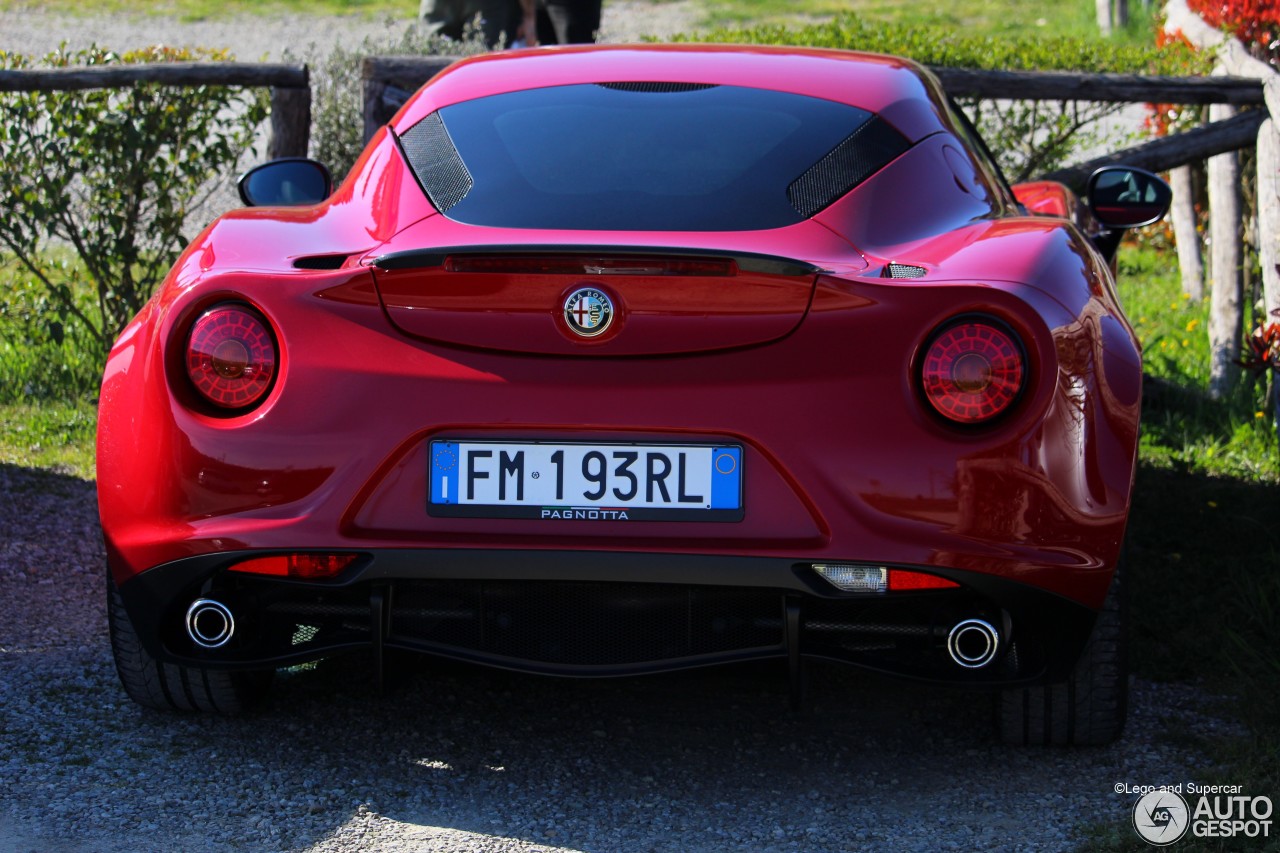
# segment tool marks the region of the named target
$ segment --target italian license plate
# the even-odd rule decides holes
[[[733,445],[619,444],[437,440],[430,442],[430,479],[428,513],[435,516],[525,518],[553,520],[632,521],[742,521],[744,511],[742,494],[742,447]]]

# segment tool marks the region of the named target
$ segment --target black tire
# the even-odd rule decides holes
[[[1127,714],[1128,698],[1128,677],[1125,603],[1121,572],[1118,567],[1086,647],[1066,682],[1037,687],[1003,690],[997,699],[997,727],[1001,738],[1006,744],[1029,746],[1102,746],[1113,742],[1122,734]]]
[[[265,696],[275,671],[232,672],[162,663],[155,660],[142,645],[114,582],[108,576],[108,620],[110,637],[116,669],[125,691],[133,701],[145,707],[166,712],[211,712],[229,716],[241,713],[259,702]]]

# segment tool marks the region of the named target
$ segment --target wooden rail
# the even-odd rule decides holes
[[[990,99],[1094,101],[1125,103],[1211,104],[1260,105],[1265,102],[1262,81],[1253,78],[1220,76],[1192,77],[1174,77],[1056,72],[991,71],[931,66],[930,70],[937,76],[949,94]]]
[[[271,135],[268,147],[269,158],[306,156],[309,143],[311,100],[308,69],[304,66],[219,62],[176,62],[87,68],[0,70],[0,91],[46,91],[115,88],[147,83],[176,86],[212,85],[269,87],[271,91]]]
[[[1081,192],[1093,171],[1103,166],[1122,164],[1134,166],[1156,172],[1165,172],[1187,164],[1199,162],[1220,154],[1251,148],[1257,143],[1259,129],[1269,114],[1264,110],[1250,110],[1221,121],[1214,122],[1186,131],[1155,139],[1149,142],[1046,174],[1043,179],[1060,182]]]

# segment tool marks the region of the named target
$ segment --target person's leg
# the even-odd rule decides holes
[[[556,42],[561,44],[592,43],[600,26],[601,8],[601,0],[569,0],[569,2],[548,2],[546,8],[548,16],[555,32]]]

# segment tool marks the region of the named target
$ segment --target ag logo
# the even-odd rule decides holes
[[[569,295],[564,304],[563,313],[569,328],[582,337],[594,337],[604,332],[612,322],[614,311],[613,303],[606,294],[596,288],[580,288]]]
[[[1132,819],[1134,830],[1147,842],[1155,846],[1167,846],[1179,841],[1186,833],[1189,826],[1189,812],[1185,801],[1179,793],[1156,790],[1143,795],[1134,805]]]

